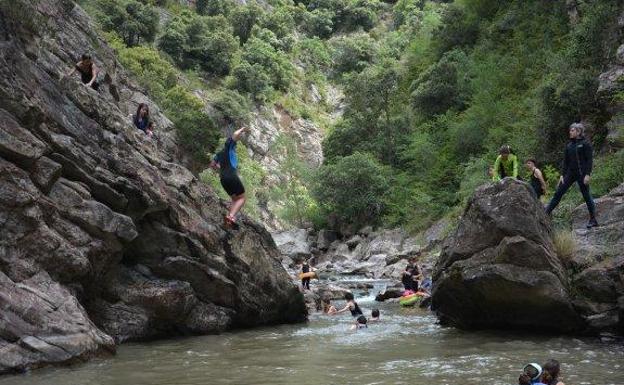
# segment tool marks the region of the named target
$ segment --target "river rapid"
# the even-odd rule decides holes
[[[381,322],[357,331],[349,331],[352,320],[349,313],[333,316],[312,314],[308,323],[270,327],[227,333],[220,335],[182,338],[146,343],[130,343],[121,345],[114,357],[96,359],[88,363],[62,368],[46,368],[25,374],[0,378],[0,385],[230,385],[308,385],[351,384],[356,385],[391,384],[456,385],[477,384],[504,385],[515,384],[524,364],[530,362],[542,363],[552,357],[562,362],[562,379],[568,384],[624,385],[624,346],[619,343],[588,339],[502,332],[466,332],[439,326],[434,316],[425,310],[414,308],[400,308],[397,303],[376,303],[370,295],[358,300],[366,315],[375,307],[381,309]]]

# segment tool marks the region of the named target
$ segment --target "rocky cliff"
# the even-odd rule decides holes
[[[280,264],[274,242],[266,230],[243,216],[240,231],[230,232],[221,227],[225,206],[181,164],[172,126],[126,74],[85,13],[71,1],[42,0],[34,3],[20,2],[0,8],[0,210],[0,373],[84,358],[105,351],[114,351],[115,342],[159,337],[184,333],[213,333],[234,327],[304,320],[304,301]],[[107,73],[99,93],[83,85],[78,78],[62,77],[85,51],[91,52],[97,64]],[[132,126],[129,116],[140,102],[149,102],[158,130],[156,139],[150,140]]]
[[[601,227],[585,230],[586,210],[584,205],[575,210],[574,217],[572,244],[561,248],[558,255],[552,240],[553,231],[540,203],[531,196],[528,184],[508,179],[500,183],[489,184],[478,189],[468,204],[455,231],[445,242],[435,271],[432,307],[442,322],[464,328],[508,328],[593,334],[624,334],[624,185],[596,201],[598,221]],[[562,255],[564,249],[572,249],[571,254]]]

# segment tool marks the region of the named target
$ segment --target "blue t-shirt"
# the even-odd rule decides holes
[[[219,163],[222,168],[226,166],[226,159],[222,158],[227,155],[229,159],[229,164],[232,169],[236,170],[238,165],[236,150],[236,142],[232,138],[228,138],[225,143],[224,147],[222,151],[215,155],[214,160]]]

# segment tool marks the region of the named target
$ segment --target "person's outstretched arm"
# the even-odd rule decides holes
[[[586,140],[586,143],[584,147],[585,155],[586,159],[585,170],[583,170],[585,175],[584,178],[584,184],[589,184],[591,172],[592,172],[593,164],[593,149],[589,140]]]
[[[333,314],[338,314],[348,311],[350,308],[350,306],[347,302],[347,305],[343,308],[339,310],[338,310]]]
[[[238,141],[240,139],[244,132],[246,132],[249,130],[248,127],[242,126],[244,127],[242,127],[234,132],[232,136],[232,138],[234,141]]]
[[[518,160],[517,156],[513,156],[512,163],[513,170],[512,173],[513,178],[516,178],[517,180],[518,174]]]
[[[79,64],[78,62],[66,75],[67,77],[71,76],[77,71],[77,67]]]

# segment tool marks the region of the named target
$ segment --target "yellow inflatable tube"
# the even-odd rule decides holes
[[[310,278],[318,278],[316,272],[309,272],[305,273],[299,273],[299,279]]]

